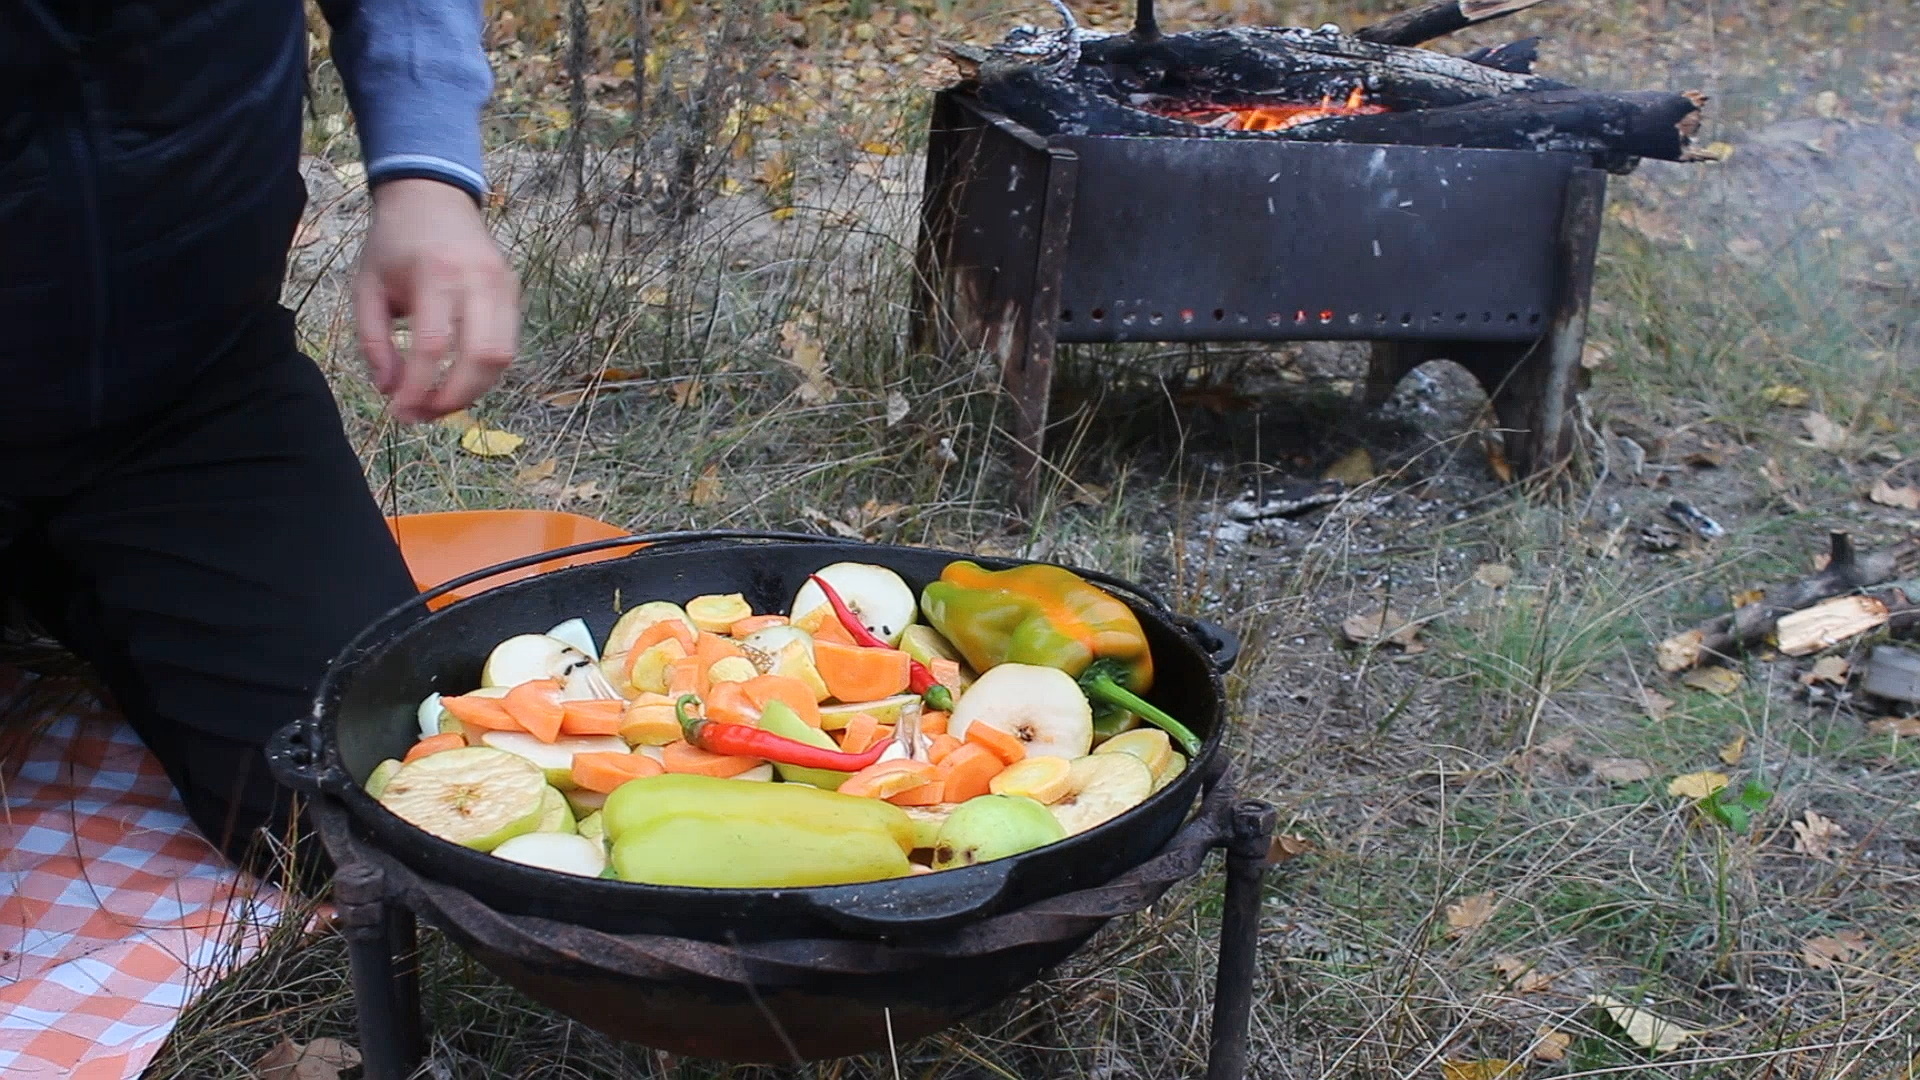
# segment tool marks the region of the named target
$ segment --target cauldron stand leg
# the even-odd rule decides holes
[[[1262,901],[1262,885],[1277,815],[1274,807],[1262,801],[1246,800],[1235,805],[1227,843],[1226,882],[1208,1065],[1206,1080],[1241,1080],[1245,1077],[1255,965]]]
[[[424,1056],[418,974],[416,922],[412,912],[386,896],[384,874],[366,863],[351,863],[335,874],[334,899],[348,947],[365,1080],[405,1080],[417,1070]]]

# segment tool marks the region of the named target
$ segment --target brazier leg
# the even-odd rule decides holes
[[[1242,1080],[1245,1074],[1258,937],[1262,903],[1262,884],[1277,814],[1273,805],[1250,799],[1235,806],[1227,850],[1227,876],[1213,1014],[1207,1080]]]
[[[1541,477],[1562,472],[1573,460],[1576,438],[1574,416],[1585,370],[1581,365],[1606,191],[1606,173],[1577,167],[1570,176],[1555,252],[1555,300],[1544,336],[1529,348],[1513,351],[1506,364],[1484,363],[1473,368],[1490,395],[1501,427],[1507,430],[1508,458],[1522,476]],[[1488,350],[1482,360],[1491,360],[1497,350]]]
[[[334,896],[340,923],[347,938],[365,1080],[407,1080],[418,1068],[424,1056],[418,981],[417,936],[413,914],[387,899],[381,872],[361,862],[344,867],[334,878]]]

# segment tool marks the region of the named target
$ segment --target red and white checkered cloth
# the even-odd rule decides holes
[[[96,1080],[139,1076],[166,1040],[182,1010],[207,988],[251,958],[283,906],[278,893],[233,869],[193,827],[159,764],[118,715],[90,702],[56,718],[26,753],[17,770],[0,775],[0,1077],[15,1080],[62,1077]],[[0,668],[0,700],[21,682]]]

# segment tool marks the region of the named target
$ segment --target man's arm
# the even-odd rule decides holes
[[[492,90],[492,75],[482,48],[480,0],[319,0],[331,29],[333,52],[358,129],[375,210],[352,289],[360,342],[376,387],[390,399],[393,413],[405,421],[427,421],[467,407],[495,383],[513,357],[519,325],[518,286],[488,233],[481,212],[487,193],[480,139],[480,114]],[[403,355],[393,342],[393,321],[403,316],[409,323],[411,344]]]

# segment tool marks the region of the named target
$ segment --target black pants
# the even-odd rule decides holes
[[[46,628],[97,669],[135,730],[161,761],[196,825],[235,862],[277,878],[258,833],[286,837],[293,823],[293,798],[270,778],[260,749],[272,731],[311,709],[311,692],[333,655],[376,617],[416,592],[346,436],[331,392],[318,368],[297,349],[292,314],[277,305],[263,312],[179,394],[155,407],[141,423],[60,448],[0,448],[0,591],[15,592]],[[327,872],[318,844],[307,842],[296,853],[308,885]]]

